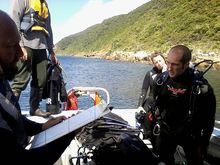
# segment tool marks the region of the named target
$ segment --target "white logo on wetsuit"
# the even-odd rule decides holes
[[[173,95],[184,94],[185,94],[186,90],[187,89],[176,88],[172,87],[169,85],[167,85],[168,92],[169,91],[171,91]]]

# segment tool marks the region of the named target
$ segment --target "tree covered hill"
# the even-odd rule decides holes
[[[62,54],[93,55],[93,54],[104,55],[108,55],[116,51],[134,52],[141,51],[151,52],[156,51],[166,52],[170,47],[176,44],[184,44],[195,50],[201,50],[204,52],[213,52],[220,54],[220,0],[152,0],[145,4],[125,15],[121,15],[105,20],[100,24],[95,25],[81,32],[64,38],[59,42],[57,43],[56,48],[57,53]]]

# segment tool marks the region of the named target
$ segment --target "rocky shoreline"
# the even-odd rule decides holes
[[[110,54],[108,53],[90,53],[93,55],[86,55],[82,54],[78,56],[82,56],[92,58],[100,58],[110,60],[121,61],[138,62],[142,63],[151,64],[149,57],[150,57],[151,53],[149,52],[140,51],[138,52],[129,52],[121,51],[117,51]],[[190,61],[194,64],[198,63],[204,60],[212,60],[214,63],[212,67],[212,69],[216,70],[220,70],[220,55],[215,54],[214,52],[206,53],[202,53],[199,51],[193,51],[192,54],[192,61]],[[208,66],[210,65],[207,63],[203,63],[199,66],[204,68]],[[164,55],[165,57],[167,56],[165,55]]]

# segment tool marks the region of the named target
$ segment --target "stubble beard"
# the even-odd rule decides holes
[[[18,66],[17,68],[16,63],[14,63],[12,64],[5,65],[3,64],[1,65],[4,72],[4,75],[5,79],[10,81],[13,80],[18,71]]]

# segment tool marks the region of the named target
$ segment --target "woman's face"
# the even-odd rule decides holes
[[[157,56],[152,59],[153,63],[154,66],[158,68],[156,69],[162,70],[163,68],[166,64],[164,58],[159,55]]]

